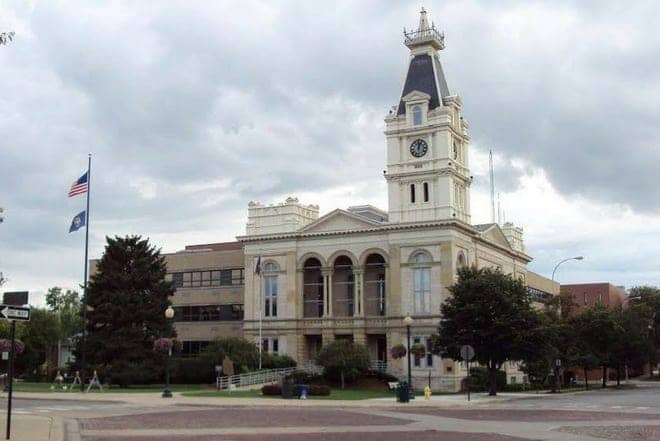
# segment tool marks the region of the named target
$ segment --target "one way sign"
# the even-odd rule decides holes
[[[29,321],[30,319],[30,307],[25,307],[6,305],[0,305],[0,314],[6,319],[10,320]]]

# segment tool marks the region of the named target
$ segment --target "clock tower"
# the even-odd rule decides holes
[[[385,119],[387,144],[387,168],[385,176],[388,184],[389,220],[396,223],[456,219],[470,224],[470,202],[469,189],[471,182],[468,163],[468,125],[461,115],[462,100],[456,95],[450,94],[440,61],[439,51],[444,50],[444,35],[438,32],[434,25],[429,26],[426,11],[422,8],[418,29],[414,31],[404,31],[404,43],[410,50],[410,61],[399,103]]]

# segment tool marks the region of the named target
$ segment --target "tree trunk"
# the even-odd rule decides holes
[[[621,365],[617,364],[616,371],[616,379],[617,387],[620,386],[621,370],[620,366]]]
[[[606,366],[602,366],[602,387],[605,388],[607,387],[607,368]]]
[[[344,373],[342,370],[340,373],[341,389],[343,389],[345,388],[345,384]]]
[[[489,396],[496,396],[497,394],[497,370],[494,365],[495,364],[489,364],[488,370],[489,374]]]
[[[585,388],[588,390],[589,389],[588,378],[588,371],[585,367],[584,369],[585,384]]]

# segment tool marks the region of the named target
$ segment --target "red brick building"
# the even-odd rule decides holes
[[[616,307],[624,305],[627,298],[627,293],[622,287],[618,287],[608,283],[586,283],[582,284],[562,284],[560,288],[561,293],[569,293],[573,296],[574,305],[572,311],[572,315],[576,315],[589,308],[599,305],[607,307]]]

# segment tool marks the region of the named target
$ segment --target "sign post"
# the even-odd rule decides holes
[[[470,373],[470,360],[474,359],[475,353],[474,348],[469,345],[463,345],[460,350],[460,354],[462,359],[466,361],[467,373],[466,381],[467,397],[467,401],[470,402],[470,387],[469,383]]]
[[[11,344],[9,354],[8,379],[8,395],[7,410],[6,433],[6,440],[10,440],[11,426],[11,417],[13,389],[14,364],[15,354],[15,334],[16,320],[23,321],[29,321],[30,317],[30,307],[22,306],[27,303],[27,292],[5,292],[3,298],[4,304],[0,305],[0,315],[5,319],[10,320],[10,336]]]

